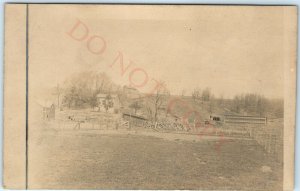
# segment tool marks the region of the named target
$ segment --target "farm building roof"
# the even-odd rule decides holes
[[[109,95],[113,98],[116,98],[117,96],[117,94],[109,94],[99,93],[99,95],[98,93],[96,97],[99,98],[107,98],[105,97]]]

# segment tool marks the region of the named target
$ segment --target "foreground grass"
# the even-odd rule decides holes
[[[29,152],[29,188],[84,189],[195,189],[242,190],[282,190],[282,166],[264,153],[262,149],[255,142],[247,140],[233,140],[224,144],[217,152],[215,148],[216,140],[204,140],[200,142],[181,140],[167,140],[155,137],[130,134],[115,134],[115,135],[88,133],[77,131],[66,133],[62,131],[45,131],[31,137]],[[271,166],[272,172],[261,172],[261,166]]]

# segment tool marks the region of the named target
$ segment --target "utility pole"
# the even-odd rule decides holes
[[[57,96],[57,108],[61,107],[60,106],[60,100],[61,90],[59,86],[59,85],[58,83],[55,91],[56,92],[52,94]]]

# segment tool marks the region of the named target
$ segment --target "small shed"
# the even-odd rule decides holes
[[[42,105],[43,119],[44,120],[54,120],[55,118],[55,106],[52,102],[52,104],[46,104]]]

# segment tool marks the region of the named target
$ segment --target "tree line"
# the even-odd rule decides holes
[[[199,88],[194,89],[191,96],[194,102],[197,104],[201,103],[201,104],[205,103],[208,107],[208,112],[213,113],[219,107],[225,108],[234,113],[246,115],[273,116],[271,117],[283,118],[283,99],[269,99],[262,95],[254,93],[239,94],[235,96],[231,99],[224,99],[223,96],[215,97],[210,88],[208,87],[202,90]]]
[[[71,77],[64,82],[63,87],[64,97],[63,95],[62,105],[69,108],[74,108],[93,107],[97,106],[97,95],[100,93],[104,93],[109,94],[115,92],[120,91],[120,86],[114,84],[108,76],[104,73],[99,73],[91,71],[83,72],[72,75]]]
[[[195,88],[190,95],[184,96],[185,91],[182,91],[182,97],[192,100],[194,104],[206,106],[206,109],[210,114],[225,108],[230,111],[238,114],[283,117],[283,99],[269,99],[261,95],[253,93],[241,94],[235,96],[231,99],[225,99],[221,96],[217,97],[213,94],[210,88],[207,87],[203,89]],[[62,101],[61,106],[69,108],[74,108],[97,107],[97,96],[99,93],[108,94],[108,95],[112,93],[122,95],[121,86],[117,85],[104,73],[92,71],[85,72],[81,72],[73,75],[65,81],[60,90],[56,90],[56,92],[62,92]],[[129,108],[133,109],[135,114],[139,110],[146,110],[149,117],[156,121],[161,110],[163,110],[169,97],[172,96],[165,88],[160,88],[152,95],[148,95],[143,103],[136,101],[130,104]]]

